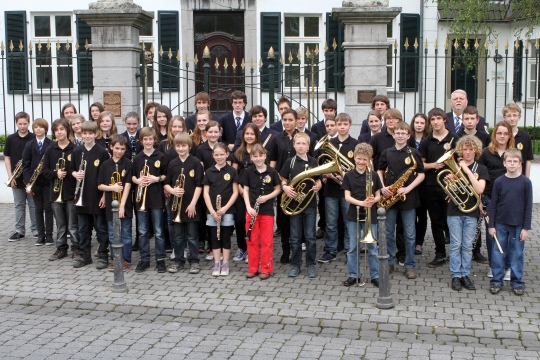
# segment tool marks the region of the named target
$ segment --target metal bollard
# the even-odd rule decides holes
[[[388,265],[388,260],[389,256],[387,252],[386,231],[386,212],[384,208],[380,208],[377,210],[378,218],[378,242],[379,250],[378,254],[379,266],[379,294],[376,306],[380,309],[387,309],[395,307],[390,291],[390,287]]]
[[[124,279],[123,263],[123,259],[122,254],[123,244],[121,240],[121,224],[118,212],[119,210],[119,202],[115,200],[112,203],[113,220],[113,224],[114,240],[111,246],[113,250],[114,256],[114,279],[112,287],[112,292],[127,292],[128,290],[127,286]]]

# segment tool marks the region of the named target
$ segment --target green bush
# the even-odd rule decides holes
[[[4,151],[4,147],[6,140],[6,135],[0,135],[0,152],[3,152]]]

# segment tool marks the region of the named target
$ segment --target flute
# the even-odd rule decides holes
[[[217,195],[216,200],[216,212],[220,210],[221,208],[221,195]],[[221,217],[218,218],[220,219],[216,221],[217,223],[217,240],[220,241],[220,231],[221,221]]]

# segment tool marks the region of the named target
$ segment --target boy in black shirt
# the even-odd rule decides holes
[[[68,176],[68,170],[70,166],[72,155],[75,145],[69,141],[71,129],[68,120],[62,118],[53,122],[52,127],[53,132],[57,141],[50,146],[44,159],[43,170],[43,175],[50,181],[50,197],[52,204],[52,209],[57,227],[57,233],[56,250],[49,258],[50,261],[58,260],[67,256],[67,251],[69,247],[67,241],[68,233],[70,236],[73,254],[79,253],[79,239],[77,217],[73,200],[74,196],[75,182],[72,176]]]
[[[104,148],[100,146],[96,146],[95,139],[97,132],[97,124],[91,121],[87,121],[82,124],[81,129],[83,140],[83,145],[75,148],[72,155],[69,173],[77,180],[76,189],[76,193],[74,199],[78,225],[80,257],[75,256],[73,259],[73,268],[80,268],[92,263],[91,250],[92,223],[95,228],[99,245],[98,250],[98,260],[96,266],[97,269],[105,269],[108,265],[108,244],[107,224],[104,211],[105,205],[105,196],[98,188],[97,180],[100,168],[103,163],[110,158],[108,151]]]
[[[53,143],[46,135],[48,131],[48,123],[45,119],[39,118],[33,122],[32,126],[36,138],[28,142],[25,147],[23,153],[23,178],[26,188],[27,194],[32,194],[34,200],[37,231],[38,238],[35,244],[37,246],[54,244],[53,237],[53,216],[50,197],[50,186],[49,181],[40,173],[42,172],[44,155],[48,147]]]
[[[123,269],[127,270],[131,264],[132,246],[132,225],[133,209],[131,193],[132,177],[132,170],[133,164],[124,156],[126,151],[127,142],[124,136],[120,135],[116,135],[111,138],[110,150],[111,148],[112,157],[104,162],[100,169],[98,177],[98,189],[105,194],[106,215],[108,230],[109,241],[111,245],[114,243],[114,229],[112,207],[112,203],[113,199],[119,202],[120,236],[123,246],[122,251],[123,265]],[[109,271],[114,271],[114,255],[111,250],[111,255],[112,261],[109,265]]]
[[[167,175],[164,184],[164,190],[172,195],[169,201],[169,206],[171,206],[171,218],[174,228],[174,236],[172,240],[175,257],[174,262],[168,269],[169,272],[175,273],[183,269],[186,260],[184,256],[184,250],[188,245],[189,251],[190,274],[195,274],[200,272],[198,253],[199,240],[198,231],[198,224],[200,220],[200,215],[196,210],[197,203],[202,191],[202,182],[204,174],[203,168],[201,162],[196,158],[189,154],[192,143],[191,137],[186,133],[178,133],[174,140],[174,146],[178,156],[168,164]],[[176,209],[172,207],[175,202]]]
[[[518,123],[521,117],[521,109],[516,103],[509,103],[503,109],[503,118],[509,123],[512,128],[512,132],[514,136],[515,147],[522,152],[522,174],[529,178],[530,178],[530,172],[532,161],[534,158],[532,148],[532,143],[530,135],[525,131],[518,128]]]
[[[466,135],[474,135],[480,140],[482,144],[482,148],[487,147],[491,141],[491,136],[487,133],[483,131],[478,131],[477,126],[479,122],[479,118],[478,111],[475,106],[468,106],[463,110],[462,120],[463,126],[457,134],[459,138],[460,138]]]
[[[137,265],[135,272],[142,272],[150,266],[149,219],[151,216],[154,231],[155,245],[155,256],[157,263],[157,269],[158,273],[163,273],[167,271],[165,263],[166,256],[165,243],[162,226],[163,218],[163,188],[162,183],[165,178],[166,162],[165,155],[160,152],[153,147],[157,137],[156,133],[153,128],[144,127],[140,132],[140,140],[143,144],[144,148],[142,152],[135,156],[133,164],[134,166],[132,180],[137,186],[136,206],[139,223],[139,235],[140,261]]]
[[[316,236],[315,238],[317,208],[316,197],[308,195],[309,203],[304,202],[298,206],[305,206],[305,208],[301,213],[290,216],[290,244],[292,252],[291,261],[291,267],[288,276],[295,277],[299,275],[302,262],[302,249],[301,245],[302,235],[304,235],[306,244],[306,263],[308,270],[308,278],[317,278],[317,273],[315,265],[316,260]],[[316,159],[307,155],[310,145],[310,138],[308,134],[304,133],[297,133],[294,137],[294,147],[297,155],[287,160],[280,172],[284,194],[281,196],[286,196],[293,199],[298,195],[294,188],[298,189],[298,184],[293,184],[292,181],[299,174],[309,169],[317,167],[318,163]],[[321,182],[318,176],[310,177],[316,182],[310,190],[317,194],[321,187]],[[303,192],[304,194],[308,193],[308,187]]]
[[[32,234],[37,237],[36,221],[35,214],[34,201],[31,195],[26,193],[22,175],[22,154],[25,147],[28,142],[35,138],[35,134],[28,131],[30,123],[30,116],[25,112],[20,112],[15,115],[15,124],[17,128],[17,132],[8,136],[5,143],[4,152],[6,171],[9,179],[13,178],[9,185],[12,189],[15,207],[15,230],[7,240],[11,242],[20,240],[24,238],[26,233],[25,225],[26,211],[26,203],[28,203],[31,223],[31,228]],[[17,168],[18,176],[13,177],[13,174]]]

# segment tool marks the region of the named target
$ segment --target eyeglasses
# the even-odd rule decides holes
[[[400,137],[404,137],[410,134],[403,132],[395,132],[394,135]]]

